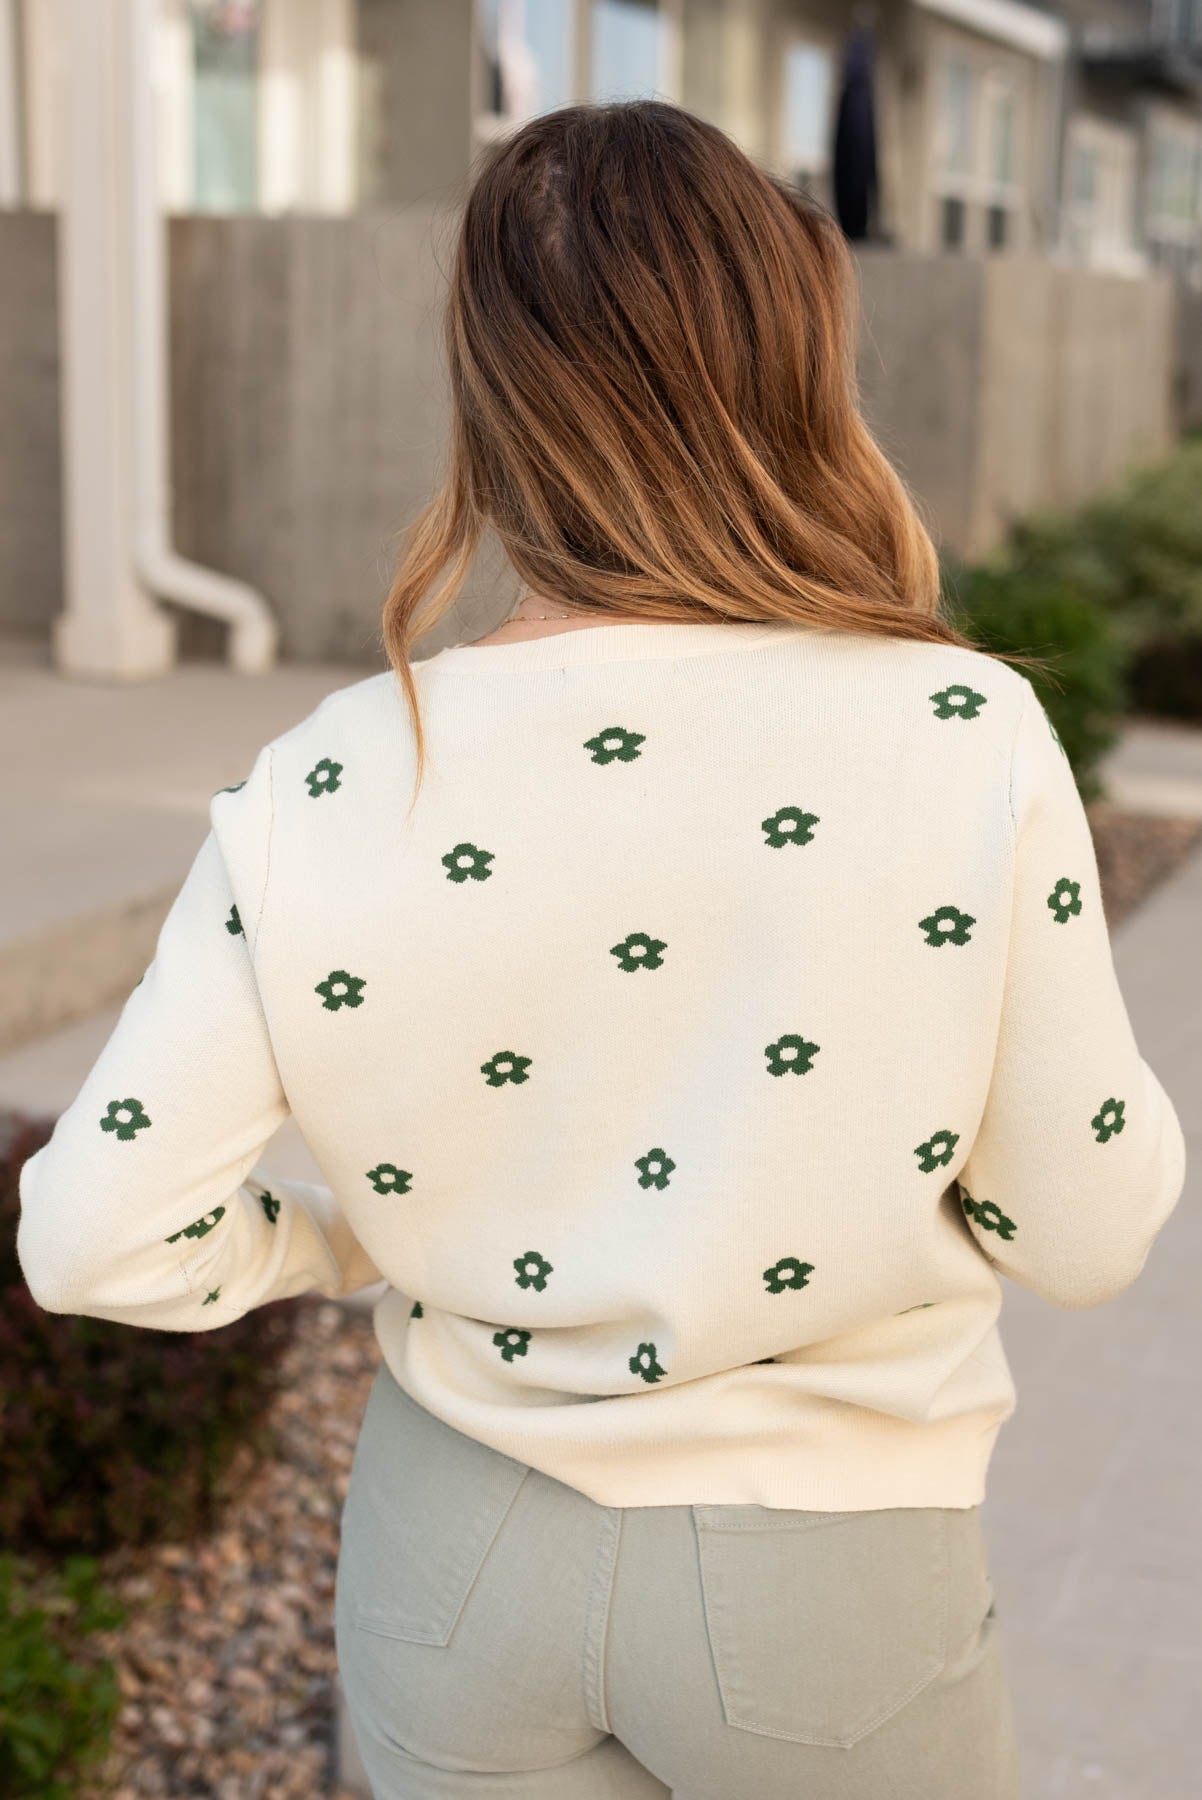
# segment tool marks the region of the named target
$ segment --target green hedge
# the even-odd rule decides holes
[[[39,1569],[31,1560],[8,1553],[0,1555],[0,1797],[4,1800],[71,1800],[78,1792],[81,1778],[105,1758],[122,1698],[110,1659],[87,1653],[82,1641],[93,1632],[125,1623],[126,1609],[103,1586],[95,1558],[70,1556],[61,1570]]]
[[[1024,670],[1059,734],[1085,801],[1100,797],[1099,761],[1116,739],[1126,696],[1123,673],[1127,655],[1110,619],[1062,577],[998,562],[968,567],[947,562],[944,573],[945,613],[984,650],[1032,653],[1048,660],[1049,671]]]
[[[1064,743],[1085,799],[1099,796],[1098,762],[1116,738],[1123,713],[1132,711],[1202,722],[1202,435],[1186,439],[1171,455],[1136,467],[1118,487],[1071,511],[1034,513],[1016,524],[995,556],[975,566],[949,556],[944,561],[944,609],[983,649],[1032,652],[1049,660],[1049,673],[1029,675]]]
[[[50,1136],[52,1121],[22,1120],[0,1160],[0,1542],[13,1551],[101,1553],[119,1543],[188,1539],[212,1529],[244,1466],[247,1445],[257,1457],[271,1452],[264,1415],[279,1388],[281,1357],[293,1340],[298,1312],[292,1300],[268,1304],[225,1326],[202,1333],[169,1332],[44,1311],[29,1294],[16,1255],[20,1166]]]

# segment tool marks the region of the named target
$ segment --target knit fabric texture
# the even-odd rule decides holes
[[[1185,1139],[1171,1102],[1138,1050],[1113,964],[1089,825],[1064,751],[1028,679],[980,651],[793,626],[666,622],[599,625],[513,643],[452,647],[415,664],[430,761],[412,810],[413,732],[392,670],[344,686],[261,750],[245,779],[212,796],[209,829],[109,1041],[49,1140],[22,1168],[18,1255],[34,1296],[47,1309],[171,1330],[205,1331],[270,1300],[311,1291],[338,1297],[384,1279],[372,1316],[383,1357],[405,1390],[449,1425],[609,1506],[727,1503],[826,1511],[979,1504],[995,1436],[1017,1399],[997,1327],[1005,1277],[1068,1309],[1101,1304],[1134,1281],[1184,1186]],[[325,1180],[277,1180],[260,1158],[291,1111]]]

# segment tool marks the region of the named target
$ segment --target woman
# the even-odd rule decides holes
[[[1183,1186],[1184,1140],[1171,1104],[1135,1045],[1110,954],[1090,833],[1068,763],[1027,675],[974,647],[941,617],[931,540],[856,409],[849,256],[827,213],[758,169],[716,129],[664,102],[629,102],[540,116],[492,149],[466,203],[447,313],[455,433],[449,481],[417,522],[385,606],[389,670],[341,689],[262,750],[246,780],[212,798],[211,827],[138,986],[82,1092],[23,1172],[19,1256],[43,1306],[170,1329],[204,1330],[279,1296],[389,1282],[373,1313],[383,1359],[365,1414],[344,1513],[335,1628],[348,1705],[376,1796],[722,1800],[1013,1800],[1016,1744],[979,1513],[990,1449],[1016,1398],[996,1328],[1003,1273],[1065,1308],[1100,1304],[1133,1282]],[[453,602],[487,522],[529,590],[507,625],[413,663],[411,649]],[[255,1162],[291,1109],[329,1186],[274,1181]]]

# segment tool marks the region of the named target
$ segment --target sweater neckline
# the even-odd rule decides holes
[[[748,649],[814,629],[789,622],[706,621],[652,621],[592,625],[508,643],[485,645],[450,645],[423,660],[422,666],[454,671],[484,673],[531,668],[558,668],[570,665],[683,657]]]

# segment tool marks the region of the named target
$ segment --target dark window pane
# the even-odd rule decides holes
[[[965,203],[960,197],[946,196],[941,200],[941,246],[946,249],[956,249],[963,247],[965,230]]]
[[[1009,236],[1009,214],[1006,208],[992,204],[987,210],[987,240],[990,249],[1000,249],[1006,246]]]

